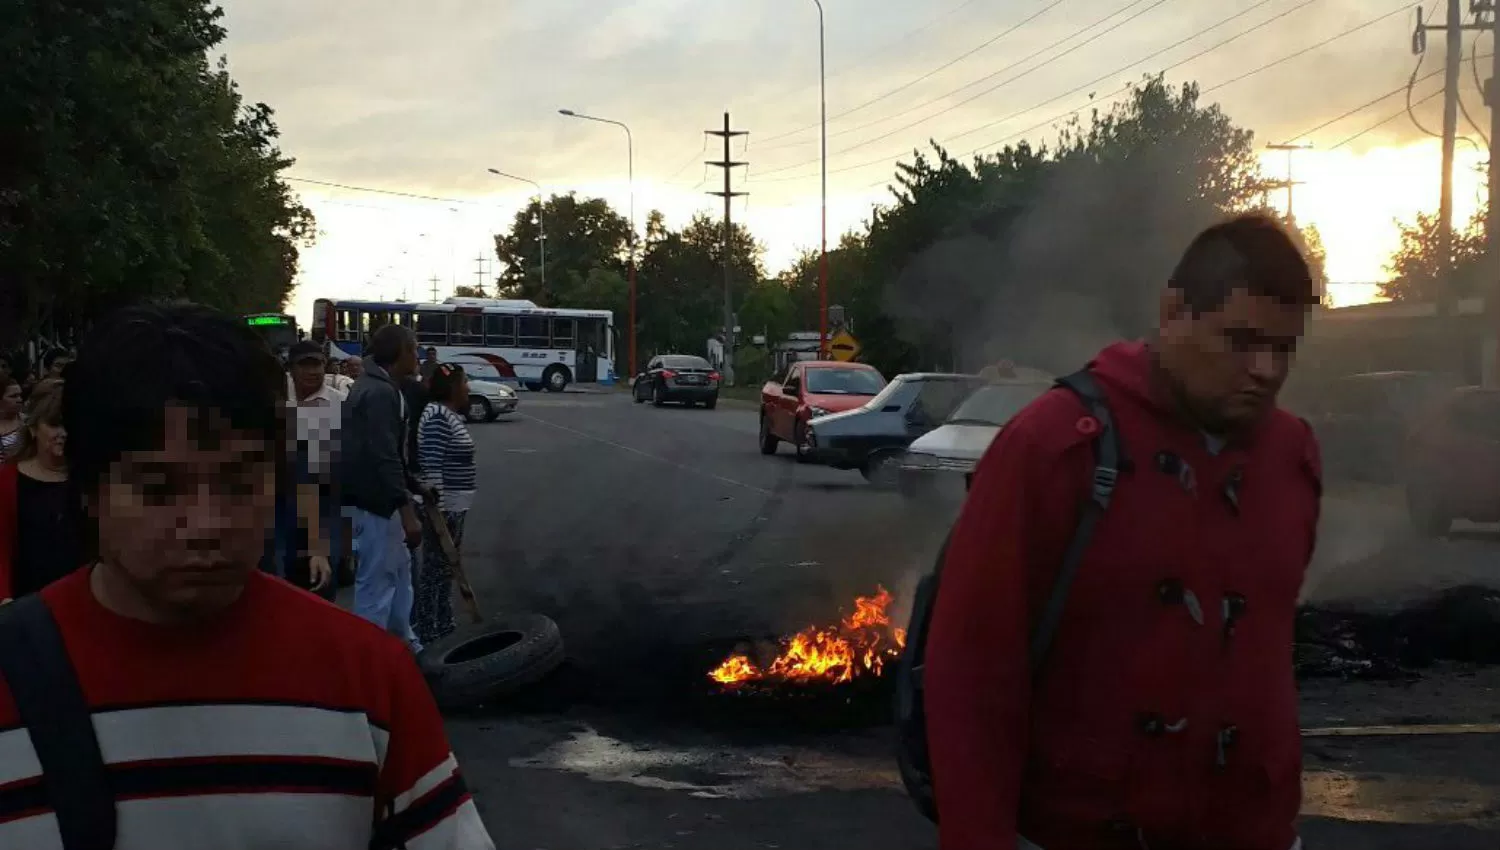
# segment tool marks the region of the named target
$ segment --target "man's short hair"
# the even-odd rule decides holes
[[[1288,306],[1311,306],[1320,300],[1309,265],[1291,234],[1275,218],[1259,213],[1238,216],[1205,229],[1189,245],[1172,274],[1169,285],[1180,292],[1194,315],[1218,311],[1234,291],[1242,289],[1252,295],[1271,297]]]
[[[415,347],[415,338],[409,329],[392,324],[383,326],[372,335],[370,346],[370,355],[376,364],[384,368],[391,366],[410,348]]]
[[[286,397],[286,376],[261,336],[236,317],[193,303],[177,302],[129,307],[108,316],[89,331],[68,371],[63,406],[70,479],[82,494],[94,494],[111,464],[127,452],[160,450],[163,440],[167,405],[179,403],[213,411],[226,418],[232,427],[280,445],[284,434],[282,414]]]

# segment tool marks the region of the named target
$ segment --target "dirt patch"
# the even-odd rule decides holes
[[[1308,607],[1299,611],[1296,635],[1296,664],[1300,677],[1338,677],[1354,679],[1403,679],[1442,661],[1475,664],[1500,664],[1500,591],[1478,586],[1466,586],[1444,591],[1426,601],[1392,614]]]

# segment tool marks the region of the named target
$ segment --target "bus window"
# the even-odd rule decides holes
[[[550,336],[547,317],[538,316],[522,316],[518,318],[519,338],[519,347],[542,349],[548,348],[550,343]]]
[[[516,347],[516,321],[514,316],[494,315],[485,316],[486,344],[499,347]]]
[[[353,341],[358,342],[360,338],[360,311],[349,309],[341,309],[337,311],[335,333],[335,340],[340,341]]]
[[[558,349],[573,350],[577,341],[575,320],[570,318],[553,318],[552,323],[552,347]]]
[[[427,311],[421,311],[416,314],[416,334],[419,344],[428,345],[448,345],[448,314],[443,312]]]
[[[451,343],[455,345],[484,345],[483,325],[484,316],[476,314],[466,314],[456,313],[451,315],[449,325],[451,337]]]

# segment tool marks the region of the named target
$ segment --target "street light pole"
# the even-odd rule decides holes
[[[564,116],[614,125],[624,129],[627,139],[630,231],[628,240],[629,262],[628,268],[629,286],[629,315],[628,354],[629,376],[632,380],[637,373],[636,354],[636,303],[637,299],[636,236],[633,176],[633,137],[630,129],[624,122],[578,113],[569,109],[560,109],[559,113]]]
[[[487,169],[491,174],[529,184],[536,188],[538,195],[538,220],[539,234],[538,238],[540,255],[540,284],[543,292],[547,292],[546,283],[545,210],[545,203],[546,199],[542,187],[537,182],[521,177],[506,173],[494,168]]]
[[[819,34],[821,178],[821,246],[819,276],[819,319],[820,333],[819,356],[826,359],[828,355],[828,286],[829,268],[827,248],[828,180],[826,66],[826,46],[824,20],[824,11],[821,0],[813,0],[818,10]]]

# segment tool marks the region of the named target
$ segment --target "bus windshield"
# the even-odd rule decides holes
[[[272,351],[280,354],[297,342],[299,338],[295,318],[286,314],[252,314],[244,317],[247,325],[260,334]]]

